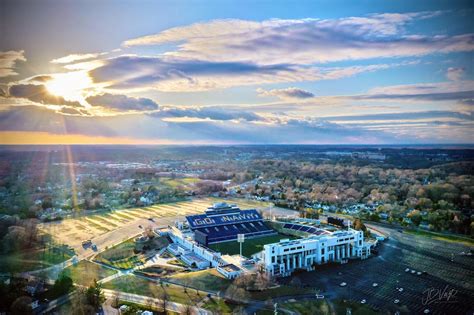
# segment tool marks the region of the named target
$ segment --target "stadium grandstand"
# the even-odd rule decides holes
[[[300,224],[291,223],[287,223],[283,225],[283,228],[293,230],[299,232],[303,232],[311,234],[318,235],[331,234],[325,230],[313,227]]]
[[[207,209],[204,214],[187,216],[186,219],[190,228],[194,233],[195,240],[199,243],[205,245],[228,241],[237,239],[237,234],[244,234],[246,238],[251,238],[276,234],[276,232],[267,226],[263,220],[262,216],[254,209],[246,210],[242,210],[235,205],[229,205],[226,203],[217,203]]]

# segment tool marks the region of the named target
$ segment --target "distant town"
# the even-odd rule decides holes
[[[339,314],[348,310],[365,314],[383,312],[432,313],[462,313],[468,311],[474,288],[469,280],[474,271],[471,266],[473,227],[472,219],[474,154],[467,148],[394,147],[254,146],[176,147],[71,147],[2,148],[0,155],[2,170],[0,232],[1,290],[5,293],[0,310],[24,309],[27,314],[87,314],[99,311],[113,314],[192,313],[208,314],[281,312]],[[456,293],[456,302],[433,306],[422,302],[425,287],[447,287]]]

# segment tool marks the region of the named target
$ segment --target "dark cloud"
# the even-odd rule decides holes
[[[48,75],[36,75],[38,76],[34,76],[26,80],[29,83],[42,83],[46,82],[50,80],[52,80],[52,76]]]
[[[284,80],[291,80],[289,74],[296,74],[301,68],[288,64],[280,64],[263,66],[248,62],[214,62],[208,61],[176,59],[153,57],[122,56],[116,58],[108,59],[104,65],[90,71],[89,74],[95,82],[115,82],[109,87],[118,89],[140,87],[144,86],[171,90],[188,89],[208,89],[236,85],[255,84],[263,82],[277,82],[280,75],[285,75]],[[174,86],[165,83],[169,82],[180,82]]]
[[[88,97],[86,100],[90,105],[103,107],[109,109],[120,111],[147,111],[154,110],[158,109],[159,105],[151,99],[145,98],[138,98],[130,97],[123,95],[116,95],[107,93],[105,94]]]
[[[58,105],[81,106],[78,102],[73,102],[65,100],[63,97],[50,94],[45,86],[40,84],[15,84],[10,86],[9,85],[8,94],[9,97],[22,98],[30,100],[30,101],[42,104]]]
[[[80,115],[72,116],[64,115],[55,111],[39,106],[30,105],[28,106],[14,106],[6,110],[0,111],[0,131],[28,131],[47,132],[57,134],[78,134],[94,136],[116,136],[116,131],[103,122],[107,119],[97,120],[90,117],[81,117]],[[67,113],[70,111],[66,109]]]
[[[257,90],[259,96],[275,96],[281,99],[305,99],[312,98],[316,95],[308,91],[302,89],[291,87],[290,88],[280,89],[265,90],[260,88],[258,89]]]

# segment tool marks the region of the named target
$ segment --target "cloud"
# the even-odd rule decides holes
[[[335,117],[318,118],[314,117],[282,117],[261,121],[234,118],[243,113],[234,113],[234,117],[213,115],[204,108],[195,116],[215,118],[210,120],[182,121],[177,120],[167,121],[166,116],[183,116],[185,112],[169,112],[163,115],[162,109],[152,114],[141,113],[103,117],[84,117],[66,108],[67,115],[36,106],[13,106],[0,112],[0,131],[25,131],[112,137],[123,137],[156,141],[167,141],[171,143],[238,143],[245,144],[268,143],[299,143],[342,144],[423,143],[472,143],[472,120],[455,118],[457,114],[445,112],[417,113],[393,113],[388,116],[383,116]],[[358,119],[367,121],[357,125]],[[427,117],[431,117],[429,121],[420,121]],[[469,118],[469,116],[459,116],[459,118]],[[185,114],[191,116],[192,111]],[[393,118],[395,122],[389,122]]]
[[[420,111],[416,112],[410,112],[388,113],[367,114],[363,115],[347,115],[324,117],[325,120],[332,121],[336,121],[340,122],[345,121],[349,122],[352,121],[363,121],[398,120],[402,121],[409,120],[432,119],[447,118],[452,118],[461,120],[474,121],[474,113],[465,113],[453,111]]]
[[[151,116],[156,117],[162,118],[166,121],[193,121],[191,120],[186,120],[172,119],[175,118],[196,118],[200,120],[208,120],[225,121],[234,120],[257,121],[262,121],[265,119],[263,117],[251,112],[244,111],[238,110],[230,110],[225,108],[211,107],[205,107],[201,108],[169,108],[158,111],[150,114]]]
[[[84,60],[96,58],[105,53],[89,53],[87,54],[72,54],[59,58],[54,59],[50,61],[51,63],[60,64],[66,64]]]
[[[459,81],[463,78],[465,73],[465,69],[463,68],[461,68],[451,67],[447,69],[446,77],[450,80],[453,81]]]
[[[45,85],[41,84],[14,84],[9,86],[8,91],[8,97],[21,98],[26,99],[36,103],[47,105],[62,105],[77,106],[81,106],[78,102],[66,101],[63,97],[50,94],[47,89]]]
[[[26,61],[23,50],[17,51],[16,51],[10,50],[12,51],[8,51],[0,52],[0,77],[4,77],[18,75],[18,74],[14,69],[15,65],[17,61]]]
[[[205,60],[217,62],[226,61],[246,62],[251,61],[257,64],[310,64],[349,60],[358,60],[376,58],[418,56],[430,54],[470,51],[474,50],[474,34],[463,34],[451,36],[443,35],[424,36],[407,32],[406,26],[416,20],[432,18],[442,12],[420,12],[418,13],[392,14],[375,14],[363,17],[352,17],[337,19],[299,19],[291,20],[273,19],[260,22],[234,19],[216,20],[179,27],[171,28],[157,34],[132,39],[124,42],[123,46],[158,45],[177,43],[177,49],[166,53],[167,55],[181,58]]]
[[[350,98],[358,100],[371,100],[409,100],[432,101],[445,101],[470,99],[474,98],[474,81],[466,80],[467,81],[447,82],[425,83],[406,85],[400,85],[374,88],[364,95],[358,95],[350,97]]]
[[[89,72],[90,77],[97,83],[106,83],[110,89],[128,89],[151,88],[163,91],[201,91],[235,86],[294,81],[311,80],[321,76],[316,69],[286,64],[270,65],[262,66],[247,62],[215,62],[156,57],[121,56],[116,58],[108,59],[105,64]]]
[[[105,94],[93,96],[86,98],[86,100],[90,105],[94,106],[98,106],[115,111],[149,111],[158,109],[159,105],[151,99],[145,98],[138,98],[130,97],[123,95],[116,95],[107,93]]]
[[[293,87],[288,87],[290,88],[280,89],[265,90],[261,88],[257,89],[258,96],[274,96],[284,100],[293,99],[305,99],[312,98],[316,95],[308,91],[301,89]]]
[[[102,65],[90,71],[89,75],[95,82],[104,84],[110,89],[122,90],[127,89],[154,89],[169,92],[179,92],[202,91],[240,86],[275,83],[326,80],[332,80],[352,76],[359,73],[376,71],[404,65],[410,65],[414,62],[410,62],[344,67],[318,67],[287,64],[260,65],[250,62],[217,62],[164,57],[135,56],[126,55],[105,60]]]

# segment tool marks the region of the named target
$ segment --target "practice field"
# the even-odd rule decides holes
[[[112,211],[99,214],[80,216],[76,218],[70,218],[59,221],[44,223],[39,226],[45,232],[51,234],[58,243],[71,244],[79,244],[83,241],[103,234],[140,219],[159,218],[190,215],[204,212],[207,207],[217,202],[223,202],[234,203],[243,209],[254,208],[265,208],[271,205],[270,203],[241,199],[205,198],[171,203],[158,204],[147,207],[126,209]]]
[[[273,235],[259,238],[247,239],[245,241],[242,245],[242,255],[248,257],[258,252],[263,250],[263,246],[266,244],[274,243],[278,242],[283,239],[294,239],[297,237],[280,234],[276,234],[278,235]],[[240,244],[236,241],[230,241],[228,242],[218,243],[209,245],[209,249],[210,248],[223,254],[235,255],[240,253]]]
[[[22,272],[35,270],[50,267],[56,264],[62,263],[70,258],[74,255],[74,252],[64,246],[56,246],[43,249],[36,249],[26,250],[19,253],[0,255],[0,270],[3,272]]]

